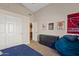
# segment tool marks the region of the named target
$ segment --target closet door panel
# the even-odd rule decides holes
[[[8,47],[21,44],[22,42],[22,38],[21,34],[22,30],[22,24],[21,20],[23,20],[17,17],[9,16],[7,16],[7,24],[6,22],[7,26],[6,25],[7,33],[7,45]]]
[[[6,29],[5,26],[6,28],[6,24],[5,21],[6,23],[5,15],[1,14],[0,14],[0,49],[4,49],[6,46]]]
[[[24,18],[16,16],[5,14],[0,13],[0,49],[4,49],[10,47],[21,44],[27,44],[29,41],[29,22],[28,18]]]

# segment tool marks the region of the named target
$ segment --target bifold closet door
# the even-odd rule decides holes
[[[23,22],[21,18],[12,16],[8,15],[10,16],[7,15],[6,20],[7,18],[6,23],[6,41],[7,47],[8,47],[20,44],[22,43],[22,37],[23,29],[22,31],[23,27],[22,29],[23,23]]]
[[[5,48],[6,42],[6,22],[5,15],[1,14],[0,15],[0,49],[1,49]]]
[[[7,15],[3,14],[0,13],[0,49],[2,49],[10,47],[21,44],[26,43],[27,43],[27,39],[29,43],[28,37],[30,36],[28,36],[29,34],[28,30],[29,32],[29,25],[27,24],[29,24],[27,19],[26,19],[19,17],[9,15],[5,14]]]

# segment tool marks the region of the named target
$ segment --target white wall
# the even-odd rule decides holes
[[[66,34],[68,34],[67,31],[67,15],[72,13],[79,12],[79,4],[51,4],[41,9],[34,14],[35,16],[35,20],[37,23],[37,30],[38,34],[36,35],[42,34],[53,35],[62,36]],[[57,22],[62,21],[64,20],[65,22],[65,30],[57,30],[57,25],[56,27]],[[55,26],[54,25],[54,30],[48,30],[48,23],[50,23],[53,22]],[[47,27],[44,29],[42,28],[42,24],[43,24]]]

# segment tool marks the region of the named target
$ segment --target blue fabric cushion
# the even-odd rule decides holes
[[[79,55],[79,41],[73,41],[75,42],[70,41],[63,37],[58,40],[57,41],[55,44],[55,47],[59,53],[60,52],[62,55],[67,56],[75,56]]]
[[[78,40],[78,36],[74,35],[65,35],[62,37],[70,41],[77,41]]]

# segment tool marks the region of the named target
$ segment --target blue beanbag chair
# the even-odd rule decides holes
[[[65,35],[62,37],[68,40],[73,42],[78,40],[78,36],[74,35]]]
[[[55,44],[55,47],[58,52],[62,55],[67,56],[78,56],[79,54],[79,45],[78,36],[68,35],[66,35],[64,36],[58,40],[57,41]]]

